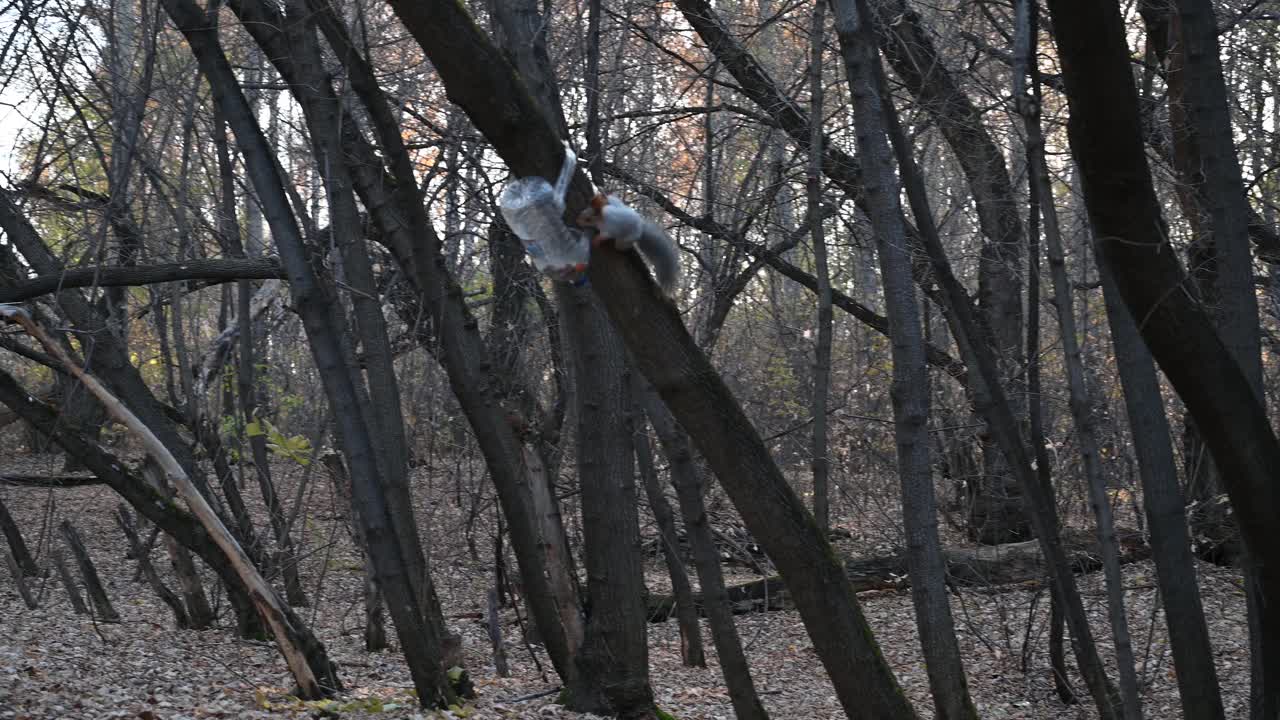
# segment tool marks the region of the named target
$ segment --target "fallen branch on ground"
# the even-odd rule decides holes
[[[1047,571],[1043,563],[1038,542],[1031,540],[1001,545],[952,547],[944,549],[949,584],[959,587],[980,588],[1043,580]],[[855,592],[904,589],[910,586],[905,559],[898,554],[845,561],[845,570]],[[781,577],[774,576],[726,588],[728,599],[735,614],[764,611],[792,609],[789,597]],[[1091,531],[1063,530],[1063,541],[1072,569],[1078,573],[1094,572],[1102,567],[1095,537]],[[1126,564],[1150,558],[1150,550],[1138,532],[1118,530],[1117,534],[1121,547],[1121,563]],[[650,621],[665,621],[674,614],[674,597],[667,595],[650,595],[648,605]],[[699,614],[705,614],[700,593],[693,599]]]

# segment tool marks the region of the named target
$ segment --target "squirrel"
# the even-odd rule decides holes
[[[658,284],[668,299],[673,299],[680,272],[679,260],[675,244],[663,230],[615,197],[599,193],[593,196],[588,207],[578,215],[578,225],[596,228],[596,234],[592,240],[593,247],[598,247],[607,240],[613,240],[615,247],[622,252],[637,245],[652,266]]]

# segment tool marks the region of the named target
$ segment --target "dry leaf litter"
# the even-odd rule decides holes
[[[57,523],[69,517],[80,530],[123,622],[105,625],[75,613],[55,573],[28,580],[40,603],[37,610],[26,609],[5,566],[0,565],[0,720],[140,718],[144,720],[203,718],[471,718],[477,720],[521,718],[591,718],[556,705],[555,676],[545,655],[538,653],[539,670],[509,608],[501,613],[512,677],[497,678],[484,625],[485,594],[493,579],[492,498],[475,499],[454,480],[415,475],[416,512],[429,542],[430,561],[450,626],[464,637],[465,661],[480,696],[457,712],[418,709],[389,621],[390,650],[371,654],[363,649],[362,565],[328,477],[317,467],[303,496],[307,510],[296,524],[295,543],[306,550],[299,566],[312,606],[298,609],[338,664],[347,691],[326,705],[305,704],[287,695],[292,679],[272,644],[239,640],[228,626],[231,614],[211,581],[206,586],[219,602],[219,628],[200,632],[175,630],[172,615],[144,582],[133,582],[137,562],[125,558],[126,542],[110,516],[120,499],[105,486],[38,490],[0,485],[0,491],[42,567],[48,567],[50,541],[58,544]],[[1053,689],[1046,656],[1048,597],[1036,587],[966,590],[951,600],[971,691],[982,718],[1095,718],[1078,675],[1071,682],[1085,702],[1070,707],[1059,702]],[[774,718],[824,719],[845,717],[796,612],[784,611],[741,615],[736,619],[764,705]],[[682,720],[728,720],[733,714],[704,621],[708,668],[683,668],[675,620],[648,625],[652,683],[658,707]],[[1180,718],[1176,683],[1150,562],[1125,567],[1126,599],[1148,718]],[[1247,716],[1248,649],[1240,573],[1200,563],[1200,582],[1228,718]],[[880,591],[859,596],[876,638],[922,718],[933,715],[908,592]],[[1079,577],[1103,656],[1112,661],[1101,573]],[[0,458],[1,472],[57,474],[60,456]],[[302,471],[284,464],[274,470],[283,497],[292,498]],[[646,572],[651,593],[670,590],[660,559],[650,557]],[[854,554],[877,547],[855,532],[840,548]],[[151,559],[171,587],[175,585],[159,542]],[[266,521],[251,476],[245,494],[260,521]],[[752,572],[725,567],[729,584],[759,578]]]

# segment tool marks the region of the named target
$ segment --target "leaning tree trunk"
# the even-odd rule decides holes
[[[932,120],[936,122],[968,184],[982,233],[987,238],[979,253],[979,304],[1003,381],[1009,384],[1006,393],[1016,417],[1021,413],[1024,394],[1021,387],[1023,325],[1020,269],[1024,231],[1018,214],[1018,202],[1002,150],[983,124],[981,113],[950,72],[918,14],[903,0],[879,1],[869,4],[880,30],[877,35],[884,57],[899,79]],[[1007,458],[991,432],[987,432],[982,442],[984,471],[970,483],[967,531],[972,539],[991,545],[1027,539],[1031,532],[1024,495]]]
[[[423,616],[422,601],[406,564],[381,484],[376,458],[378,448],[372,437],[377,428],[364,411],[363,386],[354,376],[342,338],[346,329],[334,299],[316,277],[302,234],[285,193],[280,170],[224,55],[215,28],[210,28],[205,13],[189,0],[165,0],[165,9],[186,38],[212,89],[214,99],[232,127],[286,271],[295,308],[299,311],[312,354],[327,393],[352,474],[353,490],[377,574],[386,596],[420,703],[427,707],[446,707],[457,699],[441,664],[442,640]]]
[[[927,423],[930,391],[919,310],[911,273],[911,252],[908,246],[890,145],[886,138],[879,80],[874,69],[879,63],[872,20],[866,3],[858,0],[833,0],[837,33],[853,101],[858,149],[862,164],[866,200],[876,240],[887,315],[890,321],[894,428],[913,601],[926,669],[937,715],[948,720],[977,719],[977,713],[969,695],[945,584],[945,571],[938,531]]]
[[[261,576],[174,457],[145,424],[116,398],[94,377],[84,372],[23,310],[0,307],[0,318],[20,324],[55,357],[101,402],[115,420],[126,426],[140,441],[150,457],[157,462],[235,570],[260,613],[272,630],[280,650],[298,684],[300,696],[318,698],[339,686],[323,648],[306,630],[295,625],[292,616],[271,587]],[[64,522],[64,534],[74,541],[74,529]]]
[[[594,252],[589,272],[592,287],[630,351],[637,367],[649,378],[716,471],[747,526],[782,572],[845,710],[855,718],[907,718],[915,714],[879,649],[828,543],[770,455],[765,444],[706,357],[695,345],[674,306],[662,299],[637,254],[602,249]],[[497,47],[481,33],[463,7],[438,0],[424,3],[391,0],[391,5],[434,64],[450,94],[517,176],[552,175],[563,161],[563,146],[555,129],[544,120],[518,76]],[[570,189],[565,219],[585,208],[591,192],[586,178],[579,174]]]
[[[1212,248],[1213,283],[1217,298],[1214,324],[1229,353],[1240,366],[1259,401],[1265,406],[1261,357],[1261,338],[1249,238],[1250,211],[1234,142],[1228,95],[1221,65],[1217,24],[1212,3],[1205,0],[1177,0],[1172,25],[1176,32],[1178,53],[1169,73],[1171,120],[1183,116],[1182,133],[1175,132],[1175,144],[1182,147],[1188,160],[1195,163],[1188,178],[1196,192],[1197,208],[1208,222],[1210,233],[1202,241]],[[1257,557],[1246,558],[1245,573],[1251,653],[1251,714],[1259,719],[1280,716],[1280,647],[1266,647],[1267,637],[1280,638],[1280,627],[1267,627],[1280,621],[1274,597],[1269,612],[1258,575]]]
[[[1074,423],[1091,506],[1094,515],[1106,582],[1108,612],[1115,648],[1123,715],[1126,720],[1141,720],[1142,708],[1124,599],[1124,586],[1111,506],[1107,495],[1093,413],[1093,403],[1086,384],[1075,319],[1071,284],[1067,275],[1061,237],[1044,150],[1044,139],[1040,124],[1041,96],[1036,62],[1039,30],[1038,0],[1019,0],[1017,16],[1018,44],[1015,63],[1015,98],[1026,128],[1026,148],[1030,178],[1029,201],[1031,216],[1028,227],[1030,280],[1035,292],[1028,297],[1036,333],[1029,332],[1028,355],[1036,386],[1031,388],[1031,402],[1037,405],[1032,424],[1039,425],[1036,441],[1037,464],[1047,482],[1048,474],[1040,406],[1039,358],[1039,216],[1043,216],[1046,246],[1068,382],[1069,404]],[[1023,90],[1028,74],[1031,80],[1030,95]]]
[[[18,526],[13,519],[0,496],[0,530],[4,535],[10,551],[24,575],[34,577],[40,574],[39,568],[31,554]]]
[[[59,528],[76,562],[95,611],[95,619],[100,622],[109,623],[119,623],[121,619],[111,603],[90,555],[85,547],[78,531],[69,520],[63,520]]]
[[[1238,364],[1231,345],[1225,343],[1187,285],[1187,278],[1172,254],[1144,152],[1137,94],[1128,71],[1129,53],[1122,19],[1115,5],[1097,0],[1049,1],[1071,110],[1069,133],[1073,155],[1080,166],[1087,209],[1096,234],[1099,254],[1108,262],[1121,293],[1157,361],[1195,419],[1218,464],[1264,597],[1268,598],[1258,627],[1265,694],[1255,709],[1269,705],[1267,699],[1280,684],[1280,562],[1269,526],[1280,512],[1280,490],[1274,482],[1274,469],[1280,466],[1280,448],[1244,356]],[[1203,58],[1212,44],[1201,26],[1194,50]],[[1212,147],[1217,162],[1235,163],[1221,155],[1235,153],[1232,147]],[[1229,144],[1229,128],[1218,127],[1211,131]]]
[[[681,657],[683,665],[691,667],[707,667],[698,615],[694,605],[692,587],[680,552],[673,510],[660,485],[647,429],[643,421],[643,410],[638,398],[643,391],[643,386],[638,377],[632,377],[632,416],[638,423],[634,436],[635,451],[639,472],[649,506],[659,530],[660,549],[671,580],[681,641]]]
[[[975,402],[1016,474],[1021,492],[1028,497],[1031,523],[1044,556],[1053,591],[1062,600],[1064,615],[1073,635],[1076,660],[1101,717],[1111,720],[1118,717],[1119,700],[1107,676],[1092,635],[1086,612],[1063,546],[1053,487],[1036,473],[1035,465],[1023,442],[1019,426],[1000,382],[998,366],[969,302],[967,294],[955,275],[937,232],[923,179],[890,97],[885,96],[883,105],[889,133],[902,175],[904,187],[920,230],[920,240],[929,259],[933,275],[943,292],[939,295],[952,334],[971,373]]]
[[[572,660],[582,639],[582,618],[562,527],[558,523],[544,524],[543,518],[559,517],[555,506],[540,514],[539,497],[551,497],[539,454],[520,441],[503,404],[494,391],[501,385],[457,282],[447,271],[439,239],[425,213],[414,170],[397,121],[370,65],[353,43],[330,6],[311,3],[330,45],[343,49],[337,55],[347,70],[353,87],[365,106],[392,174],[380,172],[381,158],[357,130],[347,114],[343,115],[344,141],[355,187],[381,233],[379,238],[411,281],[427,322],[420,325],[419,341],[438,358],[449,379],[450,386],[472,426],[496,488],[508,524],[523,583],[545,646],[558,673],[566,681],[574,671]],[[270,16],[246,22],[251,31],[275,28]],[[283,74],[288,56],[272,55]]]
[[[1117,368],[1125,398],[1130,430],[1137,456],[1148,530],[1185,719],[1190,720],[1223,720],[1224,715],[1217,675],[1197,580],[1197,574],[1182,494],[1179,488],[1169,426],[1154,365],[1133,318],[1125,306],[1105,258],[1099,257],[1097,263],[1109,320]]]
[[[766,720],[768,715],[759,699],[727,596],[719,555],[711,529],[703,498],[704,490],[688,439],[654,389],[645,382],[643,401],[646,413],[662,445],[670,466],[670,481],[676,492],[701,589],[702,607],[708,618],[713,642],[735,715],[740,720]]]

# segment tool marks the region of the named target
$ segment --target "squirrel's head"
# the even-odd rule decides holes
[[[592,196],[588,206],[578,216],[578,224],[584,226],[590,226],[599,224],[603,218],[603,209],[608,205],[608,197],[602,193],[598,193]]]

